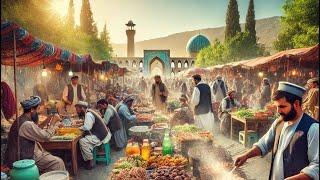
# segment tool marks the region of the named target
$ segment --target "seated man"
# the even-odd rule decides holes
[[[38,119],[39,121],[38,113],[39,105],[41,102],[41,98],[37,96],[31,96],[30,99],[24,101],[20,103],[23,109],[23,113],[13,124],[10,129],[8,137],[8,144],[7,149],[5,153],[5,163],[8,167],[12,168],[12,163],[19,160],[26,159],[33,159],[41,172],[47,172],[56,170],[60,170],[64,171],[65,167],[64,163],[61,159],[57,157],[52,155],[44,150],[41,146],[39,142],[48,141],[55,133],[55,131],[58,127],[58,123],[61,119],[58,115],[50,116],[42,123],[38,125]],[[48,129],[43,129],[46,125]],[[18,157],[18,149],[19,151],[20,157]],[[18,139],[19,141],[19,150],[18,148]]]
[[[191,109],[188,104],[188,100],[185,94],[182,94],[180,98],[179,97],[181,108],[176,109],[172,118],[171,119],[170,123],[171,127],[174,126],[178,125],[182,125],[186,123],[191,124],[195,123],[194,122],[193,114],[191,110]]]
[[[125,132],[122,126],[122,123],[120,118],[115,108],[110,104],[109,105],[106,99],[100,99],[97,103],[97,108],[100,112],[105,122],[105,123],[110,130],[112,134],[111,140],[110,144],[114,149],[119,150],[125,147],[127,143],[127,137]]]
[[[136,116],[131,108],[132,108],[133,103],[134,99],[132,96],[128,96],[116,106],[116,109],[122,121],[122,125],[125,130],[125,131],[128,136],[129,130],[129,128],[133,126],[135,121],[137,120]]]
[[[220,130],[224,135],[228,135],[230,131],[230,127],[231,117],[230,112],[237,108],[241,106],[239,102],[235,99],[235,93],[237,93],[233,90],[231,90],[227,92],[227,96],[222,100],[219,109],[220,128]]]
[[[88,108],[88,104],[87,102],[79,101],[79,102],[75,104],[75,107],[78,115],[80,119],[84,117],[84,125],[79,128],[84,131],[84,137],[79,140],[80,148],[83,158],[87,163],[87,164],[86,168],[90,170],[91,169],[93,168],[93,148],[102,144],[108,143],[111,138],[111,134],[109,130],[104,123],[103,119],[102,119],[98,113]]]

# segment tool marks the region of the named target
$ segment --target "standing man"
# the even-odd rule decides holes
[[[305,100],[304,99],[303,106],[303,111],[313,117],[314,119],[319,120],[319,110],[316,110],[315,107],[316,106],[320,107],[319,106],[319,78],[312,78],[307,81],[307,85],[309,89],[308,93]]]
[[[227,92],[227,97],[224,98],[221,102],[219,109],[220,128],[220,130],[224,135],[228,135],[230,133],[230,129],[231,117],[230,112],[236,108],[241,106],[239,102],[235,99],[235,94],[237,93],[233,90],[231,90]]]
[[[151,92],[153,103],[156,108],[161,111],[165,111],[166,109],[166,103],[168,95],[169,94],[167,88],[163,82],[162,81],[160,76],[158,75],[157,74],[154,78],[155,82],[152,86]]]
[[[271,101],[271,86],[268,79],[266,78],[264,78],[262,82],[261,92],[260,97],[260,105],[261,109],[263,109],[265,105]]]
[[[104,123],[103,119],[102,119],[98,113],[88,108],[88,103],[83,101],[79,101],[79,102],[75,104],[75,107],[79,118],[84,118],[84,125],[79,128],[84,131],[84,137],[79,140],[80,149],[84,160],[88,163],[87,164],[86,168],[90,170],[91,169],[93,168],[93,148],[102,144],[108,143],[111,138],[111,134],[109,130]]]
[[[214,118],[212,108],[211,95],[211,91],[209,85],[202,81],[201,80],[201,76],[197,74],[195,75],[193,75],[193,76],[195,87],[193,91],[191,103],[194,108],[194,117],[195,123],[199,128],[204,129],[208,131],[213,132],[214,128]]]
[[[181,87],[181,94],[186,95],[187,95],[188,91],[187,85],[185,81],[183,81]]]
[[[139,83],[139,87],[141,92],[146,93],[147,93],[147,84],[144,78],[145,77],[142,77]]]
[[[217,102],[221,102],[224,97],[226,97],[227,89],[227,87],[224,81],[223,81],[221,76],[219,75],[218,75],[213,83],[212,89],[214,101]]]
[[[110,130],[112,135],[110,144],[114,149],[119,150],[125,147],[127,143],[127,137],[125,132],[122,126],[122,123],[120,118],[115,108],[110,104],[109,105],[106,99],[100,99],[97,103],[97,110],[98,108],[100,112],[105,123]]]
[[[305,89],[297,85],[287,82],[279,82],[279,86],[277,90],[273,95],[272,99],[277,107],[277,110],[280,115],[279,119],[275,120],[268,131],[257,143],[253,145],[253,148],[246,153],[238,157],[235,162],[235,166],[239,167],[245,163],[247,159],[257,156],[263,156],[272,150],[272,160],[269,179],[274,180],[284,179],[288,180],[299,179],[319,179],[319,124],[312,118],[303,112],[301,107],[302,97],[305,92]]]
[[[74,105],[80,101],[84,101],[86,98],[86,96],[82,85],[78,84],[78,80],[79,78],[78,76],[74,76],[72,77],[71,78],[71,84],[69,84],[65,87],[63,91],[63,95],[62,99],[66,106],[66,108],[71,108],[71,111],[74,111]]]
[[[12,163],[19,160],[26,159],[33,159],[40,171],[43,173],[56,170],[65,171],[65,166],[63,161],[58,157],[52,155],[43,149],[39,142],[44,142],[49,140],[55,134],[55,130],[58,129],[58,122],[62,119],[57,115],[53,116],[49,116],[42,124],[38,124],[39,117],[38,116],[39,105],[41,102],[41,98],[37,96],[31,96],[30,99],[24,101],[20,103],[23,109],[23,114],[15,120],[10,129],[8,136],[8,145],[5,154],[4,162],[8,167],[12,168]],[[20,158],[18,158],[18,150],[20,154]],[[46,125],[48,129],[43,129]],[[19,142],[19,150],[18,147],[18,140]]]

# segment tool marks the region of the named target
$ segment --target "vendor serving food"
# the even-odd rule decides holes
[[[8,137],[8,144],[7,149],[5,153],[5,157],[4,162],[7,166],[12,168],[13,162],[24,159],[33,159],[41,172],[47,172],[57,170],[65,170],[65,166],[63,161],[58,157],[52,155],[44,150],[39,143],[40,142],[48,141],[55,133],[56,129],[58,129],[58,123],[61,119],[58,115],[50,116],[42,123],[38,125],[39,115],[38,117],[39,105],[41,102],[41,98],[37,96],[31,96],[30,99],[25,100],[20,103],[23,109],[23,113],[13,124],[10,129]],[[46,125],[48,129],[43,129]],[[17,145],[19,140],[19,146]]]

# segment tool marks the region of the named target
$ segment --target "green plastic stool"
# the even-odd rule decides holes
[[[105,162],[107,166],[109,163],[110,165],[111,159],[111,154],[110,147],[109,143],[108,143],[95,147],[94,146],[93,153],[93,159],[96,165],[97,162]],[[98,151],[102,146],[104,150],[104,153],[99,153]]]
[[[252,130],[248,130],[247,139],[248,143],[247,144],[248,147],[252,147],[253,144],[259,140],[258,137],[258,136],[257,132],[256,132]],[[239,142],[244,145],[244,131],[240,131],[239,134]]]

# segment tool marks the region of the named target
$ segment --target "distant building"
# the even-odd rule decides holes
[[[134,69],[142,73],[147,76],[150,75],[154,75],[159,74],[157,75],[171,76],[176,74],[181,71],[189,68],[194,66],[195,61],[197,53],[202,49],[210,45],[210,42],[206,36],[200,34],[193,37],[189,40],[186,46],[186,50],[190,57],[170,57],[170,50],[144,50],[144,57],[134,57],[135,52],[134,41],[135,30],[134,27],[135,25],[131,19],[126,25],[127,27],[126,33],[127,35],[127,57],[113,57],[112,60],[122,67],[127,67],[131,69]]]

